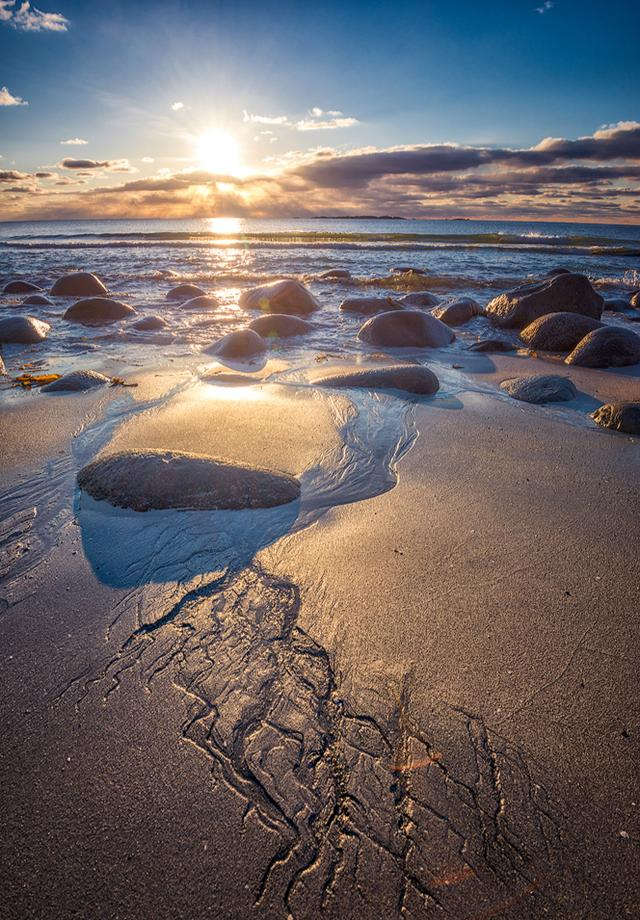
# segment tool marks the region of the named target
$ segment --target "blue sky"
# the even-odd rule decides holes
[[[124,161],[138,178],[188,169],[230,171],[229,156],[238,158],[245,173],[287,167],[322,147],[338,155],[357,149],[450,143],[483,147],[528,148],[546,137],[576,138],[589,135],[602,126],[639,118],[640,84],[637,74],[637,40],[640,33],[640,4],[628,0],[480,2],[278,3],[225,2],[151,3],[43,1],[37,9],[20,1],[0,0],[0,87],[6,87],[10,98],[29,103],[0,105],[0,169],[29,173],[51,171],[68,181],[69,170],[58,165],[66,155],[120,165],[98,167],[103,183],[123,182]],[[204,133],[231,144],[231,154],[220,159],[203,157],[198,140]],[[74,176],[90,186],[98,172]],[[76,137],[88,142],[82,145],[60,145]],[[50,22],[39,14],[59,14]]]

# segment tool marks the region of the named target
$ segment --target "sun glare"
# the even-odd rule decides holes
[[[234,175],[238,173],[241,167],[239,146],[236,140],[227,132],[215,130],[209,130],[199,137],[196,144],[196,156],[201,167],[213,173],[221,173]]]

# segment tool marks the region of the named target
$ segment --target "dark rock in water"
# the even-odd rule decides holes
[[[550,270],[546,273],[546,277],[554,277],[565,274],[571,274],[570,270],[565,268],[559,267],[558,268],[554,268]]]
[[[244,309],[259,309],[266,313],[296,314],[305,315],[310,313],[321,306],[310,292],[299,282],[293,279],[285,279],[247,290],[240,295],[239,306]]]
[[[633,309],[630,301],[622,297],[617,297],[615,298],[606,299],[604,305],[604,310],[616,312],[625,312]]]
[[[152,449],[124,451],[100,457],[81,469],[77,478],[79,487],[95,499],[106,501],[115,506],[141,512],[157,509],[206,510],[234,510],[272,507],[291,502],[300,497],[300,484],[295,478],[283,473],[231,463],[192,453]]]
[[[186,310],[214,310],[219,306],[219,302],[214,296],[204,294],[206,295],[199,295],[190,299],[181,302],[181,309]]]
[[[402,305],[396,300],[390,297],[354,297],[345,299],[340,306],[340,311],[370,316],[378,313],[403,309]]]
[[[55,296],[69,296],[88,297],[94,295],[99,296],[103,296],[107,294],[107,289],[100,279],[94,274],[82,272],[76,272],[64,276],[56,281],[51,289],[51,294]]]
[[[51,328],[49,324],[28,316],[13,316],[8,318],[0,319],[0,343],[34,344],[43,341]]]
[[[228,358],[246,358],[262,352],[266,350],[266,341],[252,329],[242,329],[226,335],[206,349],[206,353]]]
[[[44,295],[40,294],[33,294],[23,299],[21,306],[53,306],[53,302],[49,298]]]
[[[429,273],[422,269],[411,266],[397,266],[392,269],[392,273],[397,274],[407,274],[422,275],[426,275]]]
[[[622,327],[604,326],[591,332],[582,339],[565,359],[566,364],[597,368],[633,365],[640,362],[640,336]]]
[[[430,309],[432,307],[437,306],[440,302],[439,298],[430,292],[426,291],[420,291],[407,294],[401,297],[398,301],[403,307],[422,308]]]
[[[498,338],[486,338],[477,341],[468,346],[468,350],[481,353],[500,352],[508,352],[516,350],[516,345],[509,341]]]
[[[632,294],[629,301],[631,307],[636,309],[640,309],[640,290]]]
[[[66,374],[54,381],[42,387],[41,390],[45,392],[76,392],[83,391],[106,385],[110,382],[110,378],[102,374],[89,370],[77,370]]]
[[[135,309],[125,303],[102,297],[94,297],[78,301],[67,309],[62,317],[67,320],[89,326],[108,325],[136,313]]]
[[[486,308],[486,313],[496,325],[507,328],[512,327],[522,328],[545,314],[556,312],[569,312],[589,316],[595,319],[600,319],[604,303],[603,299],[593,288],[587,278],[581,275],[569,273],[563,273],[545,280],[525,284],[509,292],[504,293],[490,301]]]
[[[249,328],[264,338],[283,338],[302,335],[308,332],[312,329],[312,325],[305,320],[297,316],[286,314],[266,314],[255,319],[249,323]]]
[[[162,317],[155,315],[147,315],[133,324],[133,328],[134,328],[140,331],[152,331],[164,328],[168,325],[167,321]]]
[[[5,294],[18,294],[40,292],[42,289],[38,286],[30,282],[22,280],[12,280],[4,285],[2,293]]]
[[[569,378],[557,375],[537,375],[530,377],[518,377],[505,380],[501,382],[500,387],[515,399],[531,403],[539,404],[571,400],[577,396],[577,389]]]
[[[590,332],[603,326],[601,322],[590,317],[574,313],[558,312],[544,315],[528,325],[520,332],[520,338],[529,348],[555,352],[569,351],[575,347],[581,339]]]
[[[406,364],[353,371],[337,372],[315,380],[313,385],[341,388],[397,389],[421,395],[433,395],[439,388],[439,381],[435,374],[427,368],[419,365]]]
[[[187,301],[197,297],[206,295],[205,291],[196,285],[188,283],[183,283],[171,289],[166,295],[166,299],[172,301]]]
[[[591,416],[599,426],[633,435],[640,435],[640,403],[624,402],[603,405],[593,412]]]
[[[351,280],[352,276],[348,270],[334,269],[330,269],[318,275],[318,280]]]
[[[449,344],[454,340],[455,336],[448,326],[429,314],[418,311],[400,310],[378,314],[366,322],[361,328],[358,334],[359,339],[373,345],[391,347],[441,347]]]
[[[446,324],[450,326],[455,326],[464,324],[474,317],[482,314],[483,310],[477,302],[470,298],[462,298],[457,300],[445,303],[432,310],[432,315],[439,319]]]

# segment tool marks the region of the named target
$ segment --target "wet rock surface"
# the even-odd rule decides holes
[[[249,324],[249,328],[264,338],[283,338],[303,335],[309,332],[312,327],[310,323],[297,316],[286,314],[267,314],[253,320]]]
[[[569,351],[575,347],[584,336],[603,325],[600,321],[574,313],[558,312],[545,315],[536,320],[524,328],[520,333],[520,338],[530,348],[558,352]]]
[[[63,319],[89,326],[107,325],[135,314],[136,310],[129,305],[109,298],[96,297],[79,300],[65,311]]]
[[[511,342],[507,340],[499,338],[486,338],[476,341],[468,346],[468,350],[481,353],[485,352],[489,353],[494,352],[498,353],[515,351],[517,346]]]
[[[501,382],[500,387],[515,399],[531,403],[540,404],[555,402],[568,401],[577,397],[577,389],[569,378],[559,375],[537,375],[529,377],[517,377],[508,379]]]
[[[340,306],[340,311],[351,313],[370,316],[379,313],[402,309],[403,308],[399,301],[391,297],[354,297],[343,300]]]
[[[7,282],[2,289],[2,293],[7,295],[12,294],[33,293],[40,292],[42,289],[38,286],[28,281],[18,279]]]
[[[44,322],[28,316],[14,316],[0,319],[0,343],[34,344],[45,340],[50,329],[50,325]]]
[[[22,306],[53,306],[53,302],[49,298],[42,294],[31,294],[22,301]]]
[[[633,435],[640,435],[640,402],[623,402],[606,404],[598,408],[591,416],[600,427],[606,428]]]
[[[229,358],[247,358],[265,351],[268,343],[253,329],[244,329],[229,333],[213,344],[206,350],[208,354]]]
[[[522,328],[543,315],[554,312],[571,312],[580,314],[600,320],[605,300],[595,291],[586,276],[564,272],[541,281],[524,284],[491,300],[486,307],[486,313],[495,324],[507,328]]]
[[[417,291],[405,295],[399,298],[398,302],[405,307],[430,309],[430,308],[438,305],[440,301],[438,297],[430,292],[426,291]]]
[[[76,296],[80,297],[99,296],[103,296],[107,294],[107,288],[103,283],[95,274],[84,272],[74,272],[66,275],[60,278],[54,283],[50,293],[55,296]]]
[[[83,391],[106,385],[110,382],[110,378],[97,372],[90,370],[76,370],[66,374],[46,385],[41,388],[43,392],[76,392]]]
[[[450,326],[455,326],[464,324],[476,316],[481,315],[483,311],[479,304],[474,300],[470,298],[461,298],[461,299],[445,303],[432,310],[432,314],[446,324]]]
[[[272,313],[306,315],[319,308],[320,304],[305,286],[293,279],[284,279],[242,292],[239,299],[239,306],[244,309],[256,309]]]
[[[181,308],[184,310],[214,310],[219,307],[219,303],[216,297],[209,295],[203,294],[183,301],[181,303]]]
[[[422,312],[411,310],[401,310],[397,311],[381,313],[366,322],[359,331],[358,338],[370,344],[389,347],[440,347],[450,344],[455,338],[449,327],[433,316]]]
[[[595,368],[628,366],[640,363],[640,336],[622,327],[605,326],[591,332],[582,339],[564,360],[568,364]]]
[[[148,315],[132,324],[134,328],[140,331],[153,331],[168,327],[168,322],[162,317],[155,315]]]
[[[166,295],[167,300],[180,302],[189,300],[201,296],[206,296],[206,293],[203,289],[196,285],[188,283],[183,283],[171,289]]]
[[[377,389],[398,389],[421,395],[433,395],[439,388],[439,382],[437,376],[429,369],[423,366],[409,364],[342,372],[336,372],[313,380],[314,385],[341,388],[359,387]]]

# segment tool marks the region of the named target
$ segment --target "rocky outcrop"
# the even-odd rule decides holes
[[[568,364],[595,368],[628,366],[640,362],[640,336],[622,327],[610,326],[604,326],[586,335],[576,346],[564,360]]]
[[[171,289],[166,295],[166,299],[170,301],[183,302],[197,297],[206,295],[206,292],[201,288],[196,285],[188,283],[183,283]]]
[[[429,369],[420,365],[407,364],[352,371],[336,372],[317,379],[313,381],[314,385],[339,388],[395,389],[421,395],[433,395],[439,388],[439,382],[437,376]]]
[[[108,293],[107,289],[100,279],[94,274],[82,272],[74,272],[66,275],[56,281],[51,289],[50,293],[54,296],[73,296],[80,297],[103,296]]]
[[[520,337],[527,346],[532,349],[554,352],[566,352],[574,348],[582,338],[590,332],[603,326],[601,322],[593,318],[574,313],[558,312],[544,315],[528,325],[520,332]]]
[[[483,310],[477,302],[471,298],[461,298],[457,300],[448,302],[441,305],[432,310],[432,315],[439,319],[446,324],[450,326],[456,326],[464,324],[476,316],[483,314]]]
[[[600,320],[605,300],[593,289],[587,278],[581,275],[569,273],[563,273],[547,279],[522,285],[491,300],[486,307],[486,313],[495,325],[507,328],[522,328],[540,317],[552,312],[570,312],[584,315]]]
[[[569,378],[558,375],[537,375],[529,377],[517,377],[508,379],[501,382],[500,387],[512,397],[518,400],[538,404],[553,402],[568,401],[577,397],[577,391],[575,386]]]
[[[206,350],[208,354],[229,358],[234,358],[238,359],[247,358],[265,351],[267,346],[265,340],[252,329],[244,329],[229,333],[213,344]]]
[[[286,314],[266,314],[255,319],[249,323],[249,327],[260,336],[264,338],[284,338],[302,335],[308,333],[312,328],[311,324],[298,316]]]
[[[28,316],[13,316],[6,318],[0,319],[0,343],[33,344],[43,341],[47,336],[51,328],[49,324]]]
[[[358,339],[373,345],[388,347],[441,347],[449,344],[454,340],[455,336],[448,326],[429,314],[418,311],[406,310],[380,313],[366,322],[361,328],[358,334]]]
[[[99,297],[93,297],[78,301],[66,310],[62,318],[66,320],[88,326],[108,325],[136,313],[135,309],[127,304],[109,298]]]
[[[43,392],[78,392],[87,390],[106,385],[110,382],[110,378],[104,375],[91,370],[76,370],[66,374],[46,385],[41,388]]]
[[[343,300],[340,306],[340,311],[370,316],[382,312],[403,309],[402,305],[396,300],[390,297],[354,297]]]
[[[606,428],[633,435],[640,435],[640,402],[623,402],[619,403],[606,404],[598,408],[591,416],[600,427]]]
[[[267,313],[274,313],[306,315],[319,308],[320,304],[307,289],[304,285],[293,279],[285,279],[247,290],[240,295],[239,306],[244,309],[255,309]]]
[[[8,295],[13,294],[27,294],[39,292],[42,290],[40,287],[30,282],[22,280],[13,280],[6,283],[1,292]]]

